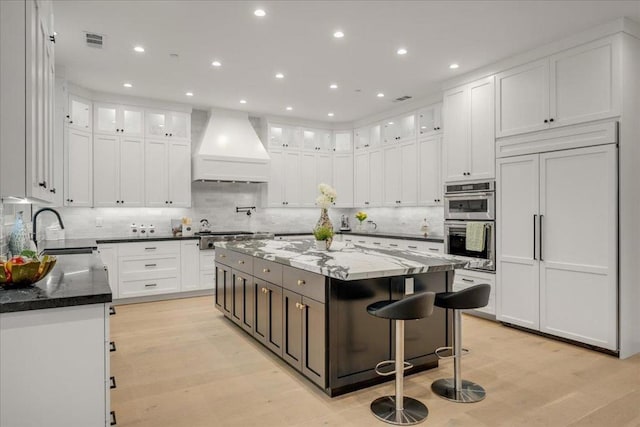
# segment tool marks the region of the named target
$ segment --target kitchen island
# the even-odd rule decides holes
[[[442,292],[451,290],[455,268],[480,267],[480,261],[408,250],[386,249],[371,245],[334,242],[331,251],[316,251],[313,239],[290,240],[258,240],[239,242],[222,242],[216,246],[216,282],[215,305],[223,314],[312,381],[331,397],[393,378],[377,376],[374,369],[378,362],[393,358],[393,330],[391,321],[370,316],[365,310],[368,305],[379,300],[400,299],[403,295],[423,291]],[[436,308],[430,318],[407,322],[405,340],[405,359],[415,366],[407,374],[439,366],[434,349],[450,344],[451,321],[446,311]]]

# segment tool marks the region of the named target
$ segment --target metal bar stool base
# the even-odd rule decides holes
[[[477,384],[467,380],[462,380],[460,389],[456,391],[454,387],[455,383],[453,378],[446,378],[437,380],[431,384],[432,391],[437,395],[448,400],[461,403],[472,403],[484,400],[486,393],[483,387]]]
[[[371,404],[371,410],[375,417],[386,423],[397,425],[414,425],[422,422],[428,417],[428,408],[421,402],[410,397],[403,397],[403,410],[396,410],[396,401],[395,396],[384,396],[374,400]]]

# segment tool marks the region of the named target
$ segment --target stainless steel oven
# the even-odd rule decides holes
[[[486,267],[477,269],[484,271],[495,272],[495,221],[483,221],[484,227],[484,249],[481,251],[475,251],[467,250],[466,237],[467,229],[467,225],[470,221],[449,220],[444,222],[444,242],[446,254],[462,256],[483,259],[491,261]]]
[[[487,181],[485,182],[449,184],[445,186],[444,203],[444,220],[495,220],[495,185],[494,181]]]

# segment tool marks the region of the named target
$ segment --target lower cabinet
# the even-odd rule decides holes
[[[260,341],[269,349],[280,356],[282,356],[283,344],[283,292],[281,287],[254,277],[255,310],[254,325],[254,337]]]
[[[109,315],[108,304],[91,304],[86,305],[4,313],[0,314],[0,405],[0,426],[106,426],[110,425],[109,390],[110,386],[109,365]]]
[[[232,270],[233,281],[232,290],[232,298],[233,302],[231,310],[231,317],[233,321],[249,332],[253,334],[254,305],[253,288],[253,277],[246,273],[236,270]]]
[[[216,263],[215,270],[216,279],[215,284],[215,306],[226,315],[230,317],[232,304],[232,284],[231,269],[225,265]]]

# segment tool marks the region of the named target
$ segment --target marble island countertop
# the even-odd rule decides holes
[[[403,249],[381,248],[377,246],[357,243],[333,242],[331,249],[327,251],[316,250],[314,239],[300,239],[298,240],[259,240],[232,242],[221,242],[216,246],[248,255],[276,262],[341,280],[357,280],[369,278],[384,277],[446,271],[462,268],[480,268],[486,265],[487,261],[470,258],[428,253]]]
[[[43,279],[34,286],[17,288],[0,288],[0,313],[12,312],[71,306],[112,302],[112,293],[103,264],[97,254],[59,255],[54,269]]]

